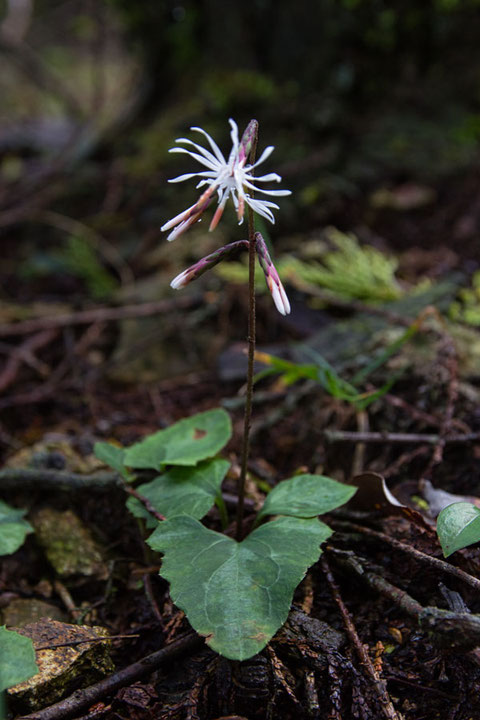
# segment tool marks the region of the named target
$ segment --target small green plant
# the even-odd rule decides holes
[[[437,531],[441,546],[445,557],[449,556],[458,550],[480,541],[480,511],[476,506],[471,503],[463,502],[458,502],[450,505],[443,509],[440,513],[437,520]]]
[[[289,385],[304,379],[314,380],[333,397],[351,404],[358,410],[364,410],[373,402],[387,393],[395,382],[398,376],[393,376],[380,388],[369,391],[361,391],[358,386],[365,382],[372,373],[386,363],[407,342],[419,331],[423,315],[421,315],[404,331],[398,339],[391,343],[376,357],[354,375],[351,381],[347,381],[341,377],[327,360],[307,346],[303,346],[303,352],[310,354],[315,361],[314,365],[290,362],[267,353],[257,352],[256,359],[269,367],[259,372],[255,377],[256,381],[269,375],[279,373],[284,383]]]
[[[224,410],[218,409],[196,415],[158,432],[124,450],[101,442],[95,446],[96,455],[117,470],[126,482],[133,482],[137,470],[154,470],[160,474],[134,491],[127,504],[133,515],[146,518],[147,525],[155,528],[147,543],[163,555],[161,575],[170,582],[172,599],[186,614],[192,626],[214,650],[230,659],[244,660],[261,651],[287,618],[295,588],[321,553],[320,546],[332,532],[317,516],[348,502],[356,489],[323,476],[305,474],[280,482],[269,494],[255,520],[254,529],[244,538],[244,502],[252,406],[255,341],[255,257],[259,260],[277,310],[284,315],[290,313],[290,304],[261,233],[255,232],[254,212],[273,223],[275,202],[254,199],[254,191],[276,197],[290,195],[289,190],[265,190],[263,184],[282,180],[275,172],[255,178],[254,169],[266,160],[274,148],[268,146],[256,162],[258,123],[252,119],[239,141],[237,124],[230,119],[232,148],[227,160],[211,136],[200,128],[191,128],[206,137],[208,149],[186,138],[176,140],[181,146],[170,151],[189,155],[203,166],[202,172],[181,175],[169,182],[200,178],[197,187],[206,187],[196,203],[164,225],[161,230],[169,230],[168,240],[173,240],[202,218],[216,192],[219,203],[208,229],[213,230],[219,222],[227,202],[231,197],[241,225],[248,207],[248,240],[239,240],[220,248],[178,275],[171,283],[173,288],[180,289],[221,261],[242,250],[248,250],[248,359],[246,401],[236,517],[236,539],[205,527],[200,521],[216,503],[224,530],[230,520],[220,489],[230,463],[216,456],[231,437],[231,420]]]
[[[135,489],[144,502],[135,497],[127,499],[127,506],[134,516],[145,519],[147,527],[155,529],[147,541],[151,547],[164,555],[160,575],[170,582],[172,599],[186,614],[191,624],[217,652],[231,659],[244,660],[259,652],[286,620],[295,589],[307,570],[320,557],[320,546],[333,532],[317,517],[347,502],[357,489],[323,476],[304,474],[280,482],[268,495],[255,520],[253,532],[240,541],[205,527],[200,521],[216,504],[224,529],[228,524],[229,518],[221,492],[221,486],[230,466],[228,461],[215,456],[229,441],[232,430],[229,415],[222,409],[214,409],[180,421],[127,448],[119,448],[104,442],[95,444],[95,454],[120,473],[130,483],[135,481],[138,470],[152,470],[159,473],[151,482],[141,484]],[[158,514],[167,518],[159,523]]]

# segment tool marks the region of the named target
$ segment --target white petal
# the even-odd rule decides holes
[[[232,129],[230,134],[233,146],[236,154],[238,151],[239,146],[238,127],[236,123],[233,119],[229,118],[229,123]]]
[[[216,177],[216,173],[213,171],[203,171],[205,172],[194,173],[190,173],[184,174],[168,180],[169,183],[175,183],[182,182],[193,177],[212,177],[212,178]]]
[[[174,142],[180,143],[184,143],[192,146],[205,157],[209,161],[216,165],[220,165],[225,164],[219,162],[215,155],[205,148],[189,139],[185,138],[179,138]]]
[[[178,275],[171,281],[170,286],[174,289],[180,289],[189,283],[185,281],[188,276],[188,271],[184,271]]]
[[[197,190],[198,189],[206,185],[211,185],[213,181],[214,183],[215,178],[214,176],[214,178],[205,180],[202,180],[195,186]]]
[[[263,217],[267,218],[272,224],[276,223],[273,214],[267,206],[266,201],[256,200],[246,196],[245,200],[248,205],[256,212]],[[278,209],[278,206],[272,203],[268,203],[271,205]]]
[[[287,190],[267,190],[262,188],[258,188],[254,186],[250,181],[244,180],[244,185],[249,188],[256,192],[273,196],[281,197],[291,195],[291,191]]]
[[[289,301],[282,284],[278,286],[274,281],[272,284],[271,293],[276,307],[279,312],[283,315],[289,314],[291,310]]]
[[[274,149],[274,146],[268,146],[263,152],[258,160],[252,165],[246,167],[245,170],[248,172],[262,163],[270,156]]]
[[[214,153],[217,158],[222,164],[226,163],[225,157],[223,155],[215,141],[213,139],[206,131],[199,127],[191,127],[190,130],[202,133],[206,138],[211,146]]]
[[[256,176],[251,178],[252,180],[263,182],[267,182],[271,181],[280,182],[282,178],[278,174],[274,173],[272,173],[262,176]],[[249,177],[248,174],[247,177]]]
[[[176,216],[166,223],[161,227],[161,231],[163,232],[180,223],[184,220],[190,211],[195,207],[196,203],[191,206]]]
[[[213,162],[208,160],[203,156],[188,150],[185,148],[178,148],[176,147],[169,150],[170,153],[181,153],[186,154],[193,158],[203,165],[209,168],[213,171],[218,172],[218,164],[214,164]]]

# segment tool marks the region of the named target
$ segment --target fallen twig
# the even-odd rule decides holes
[[[126,639],[137,638],[141,636],[138,634],[133,634],[131,635],[114,635],[98,638],[93,638],[73,641],[61,643],[47,644],[45,645],[35,646],[35,651],[46,650],[54,649],[64,647],[73,647],[82,644],[95,643],[108,642],[112,640],[121,639]]]
[[[480,433],[478,432],[452,435],[444,437],[439,434],[405,433],[375,432],[364,432],[333,430],[324,430],[324,438],[329,442],[380,443],[403,444],[429,444],[436,445],[441,441],[446,444],[459,444],[473,442],[480,440]]]
[[[3,370],[0,375],[0,392],[5,390],[15,379],[22,363],[28,364],[29,366],[34,367],[41,376],[46,377],[49,368],[35,357],[35,352],[49,343],[57,336],[58,332],[56,329],[52,328],[40,332],[26,339],[20,347],[2,348],[8,354],[8,358]]]
[[[432,567],[455,577],[465,582],[477,590],[480,590],[480,580],[460,569],[438,558],[433,557],[381,532],[347,521],[332,519],[329,524],[340,529],[345,528],[371,537],[383,541],[400,550],[407,553],[419,561],[424,563]]]
[[[362,664],[371,680],[381,706],[383,711],[384,717],[388,720],[400,720],[399,716],[396,711],[393,705],[387,690],[386,681],[380,677],[374,666],[365,646],[361,641],[357,633],[350,615],[341,597],[339,589],[334,579],[325,556],[321,556],[321,560],[322,568],[329,584],[334,599],[339,608],[348,635],[357,653]]]
[[[201,303],[201,295],[192,295],[176,298],[116,307],[99,307],[81,311],[31,319],[19,322],[0,325],[0,337],[28,334],[29,333],[51,328],[57,328],[85,324],[111,321],[169,313],[176,309],[182,310],[191,308]]]
[[[8,467],[0,470],[0,490],[36,488],[67,491],[88,489],[102,491],[113,486],[123,487],[123,481],[116,472],[100,472],[88,475],[41,468],[12,468]]]
[[[480,616],[466,612],[458,612],[442,609],[432,606],[423,606],[405,591],[393,585],[383,577],[365,568],[357,556],[350,551],[345,551],[329,548],[338,563],[353,572],[372,589],[391,600],[407,614],[417,619],[420,626],[431,633],[432,639],[438,647],[468,651],[475,649],[480,643]]]
[[[75,715],[82,710],[105,697],[110,695],[120,688],[134,682],[151,673],[165,662],[171,663],[174,659],[185,653],[194,651],[202,646],[204,642],[202,638],[194,633],[190,633],[179,638],[165,647],[124,668],[96,684],[84,689],[75,691],[72,695],[48,707],[22,717],[17,720],[64,720]]]

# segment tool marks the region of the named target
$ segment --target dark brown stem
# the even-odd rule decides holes
[[[249,281],[248,285],[249,299],[248,326],[248,358],[243,440],[240,476],[238,482],[238,500],[236,521],[237,525],[236,537],[239,542],[243,539],[243,527],[244,505],[247,465],[249,453],[252,410],[254,363],[255,343],[255,239],[254,214],[252,208],[248,205],[248,229],[249,251]],[[258,129],[254,136],[250,156],[250,162],[253,166],[255,160],[258,136]]]

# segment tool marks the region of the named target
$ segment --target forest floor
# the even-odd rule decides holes
[[[261,349],[298,361],[294,347],[308,345],[324,357],[330,343],[343,347],[349,334],[357,344],[352,355],[328,360],[347,377],[394,340],[424,312],[415,340],[404,344],[371,378],[376,389],[395,376],[391,389],[364,410],[330,395],[322,385],[305,379],[289,387],[275,376],[259,384],[254,410],[247,509],[251,510],[267,488],[298,471],[321,473],[361,487],[353,502],[323,518],[336,531],[296,591],[289,620],[260,655],[240,664],[219,657],[193,634],[182,612],[170,602],[167,583],[158,574],[161,559],[145,545],[146,530],[127,512],[124,490],[116,483],[81,486],[77,476],[91,477],[102,468],[93,455],[93,442],[107,439],[126,445],[195,412],[222,406],[230,412],[235,433],[226,450],[233,467],[224,486],[234,509],[243,420],[243,325],[247,307],[237,286],[220,293],[201,283],[184,295],[171,294],[136,313],[119,304],[91,303],[76,296],[75,306],[66,304],[65,280],[54,276],[30,294],[24,282],[7,282],[12,306],[44,304],[22,319],[3,310],[0,347],[5,362],[0,373],[2,467],[0,479],[3,500],[27,509],[33,525],[44,510],[73,514],[99,551],[98,569],[82,573],[56,570],[34,533],[15,554],[1,558],[0,605],[7,628],[36,620],[33,614],[19,620],[19,600],[45,603],[54,619],[107,628],[114,667],[85,684],[71,683],[56,707],[51,699],[44,710],[12,703],[12,717],[32,713],[35,718],[118,718],[148,720],[289,718],[327,720],[371,719],[462,720],[480,718],[480,656],[476,613],[480,613],[480,553],[475,545],[444,560],[435,530],[435,518],[441,508],[461,496],[479,504],[480,441],[478,331],[459,323],[455,331],[433,311],[390,305],[349,298],[328,301],[286,284],[294,306],[291,318],[276,318],[266,295],[259,300],[258,338]],[[478,177],[440,189],[434,210],[378,213],[370,237],[388,237],[387,248],[399,256],[401,277],[412,283],[428,277],[434,288],[457,273],[452,296],[480,262],[474,255]],[[118,373],[123,349],[133,335],[130,373]],[[365,209],[352,203],[345,217],[359,227]],[[217,515],[210,513],[206,523],[217,529]],[[154,369],[159,362],[168,367],[159,378]],[[140,369],[133,356],[148,355]],[[383,489],[383,478],[399,504]],[[368,316],[381,324],[371,330]],[[456,234],[458,241],[453,248],[448,239]],[[447,191],[452,202],[441,204]],[[368,324],[358,332],[358,320]]]

